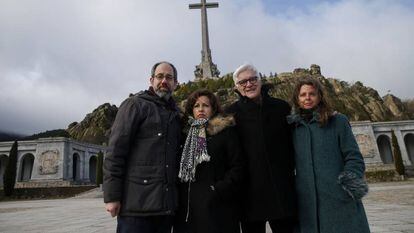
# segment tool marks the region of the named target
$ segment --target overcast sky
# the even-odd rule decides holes
[[[194,3],[198,0],[87,0],[0,0],[0,131],[30,134],[52,129],[65,128],[73,121],[81,121],[85,115],[101,104],[107,102],[117,105],[130,94],[148,88],[150,67],[159,60],[169,60],[177,66],[180,82],[192,81],[194,68],[200,61],[201,40],[200,10],[188,10],[188,3]],[[213,59],[222,74],[230,73],[241,63],[250,62],[256,65],[263,74],[289,72],[298,67],[309,68],[311,64],[320,64],[323,75],[351,82],[359,81],[378,90],[381,96],[389,91],[400,98],[413,98],[414,77],[414,3],[409,0],[354,0],[336,1],[298,0],[228,0],[219,2],[220,8],[208,9],[210,38]]]

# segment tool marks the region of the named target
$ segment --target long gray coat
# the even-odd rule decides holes
[[[293,139],[295,150],[296,172],[296,185],[298,200],[299,224],[301,233],[361,233],[370,232],[369,227],[363,205],[360,199],[367,193],[368,188],[363,178],[365,168],[364,161],[354,137],[349,123],[346,117],[341,114],[333,115],[326,126],[321,127],[317,121],[319,115],[315,113],[313,119],[307,123],[298,115],[290,115],[288,119],[289,123],[294,124]]]

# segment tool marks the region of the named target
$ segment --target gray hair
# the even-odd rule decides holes
[[[240,66],[234,71],[233,75],[233,79],[235,86],[237,83],[237,79],[239,74],[243,72],[248,70],[254,72],[257,77],[260,78],[259,72],[258,71],[255,66],[252,65],[247,63]]]

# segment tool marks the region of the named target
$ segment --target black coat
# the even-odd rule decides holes
[[[262,104],[258,104],[246,97],[241,96],[239,100],[228,107],[227,112],[234,114],[236,121],[236,127],[247,162],[246,178],[243,187],[244,198],[243,202],[244,208],[244,218],[248,221],[256,221],[276,219],[296,216],[296,211],[294,177],[294,155],[290,129],[286,118],[290,113],[291,108],[288,103],[280,99],[272,98],[267,93],[267,91],[263,86],[262,91]]]
[[[233,126],[234,122],[233,116],[224,118],[219,116],[210,120],[207,129],[207,150],[210,157],[210,162],[203,162],[196,167],[196,172],[195,181],[190,184],[186,183],[181,183],[179,190],[179,210],[176,217],[174,228],[174,233],[239,233],[239,199],[243,170],[243,160],[240,153],[238,137]],[[188,221],[186,224],[186,217],[188,213]]]
[[[177,160],[179,148],[181,131],[179,114],[172,100],[168,103],[150,91],[145,91],[129,98],[121,104],[111,130],[108,150],[105,159],[103,168],[104,174],[104,203],[121,201],[121,208],[120,215],[129,216],[173,215],[178,205],[176,178],[178,173]]]

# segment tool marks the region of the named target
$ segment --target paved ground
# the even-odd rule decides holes
[[[79,197],[66,199],[0,202],[0,232],[5,233],[36,232],[68,232],[81,233],[98,232],[103,233],[115,232],[116,220],[110,217],[104,210],[103,204],[102,200],[96,192],[89,192]],[[406,182],[384,183],[374,184],[370,185],[370,193],[364,200],[364,202],[371,227],[372,232],[377,233],[414,233],[414,179]]]

